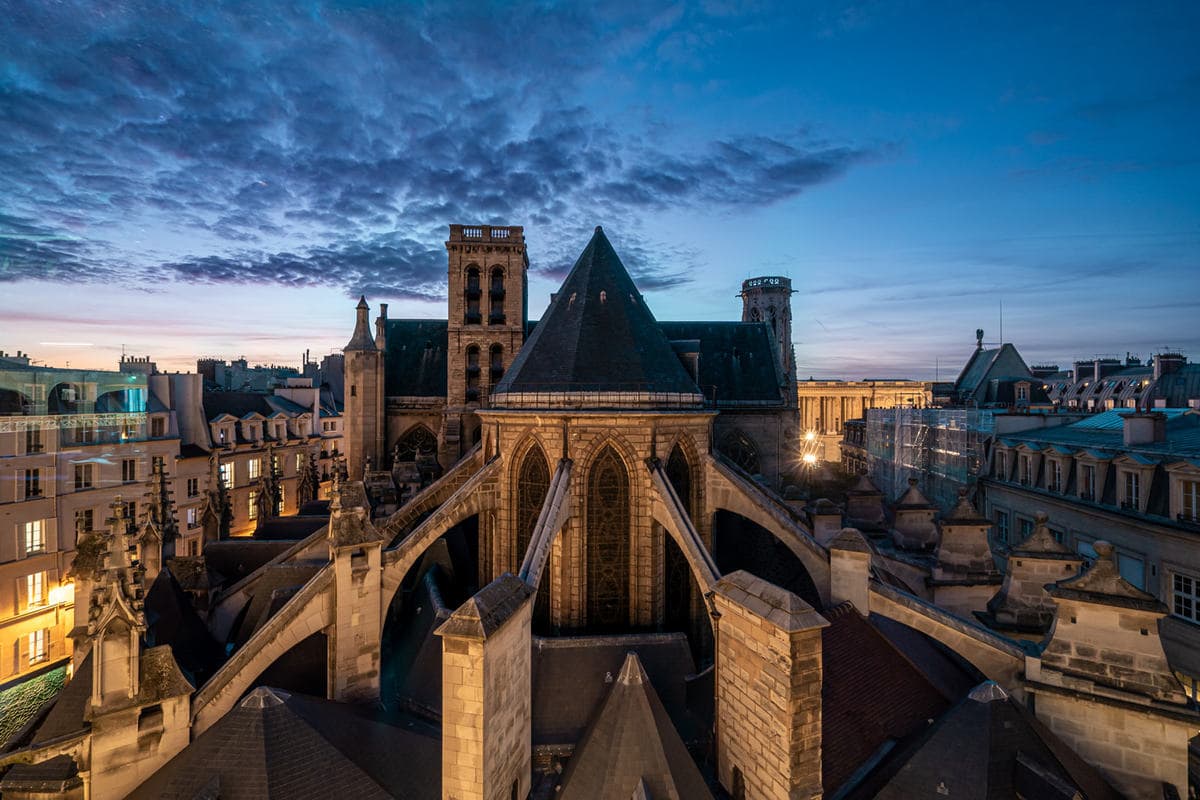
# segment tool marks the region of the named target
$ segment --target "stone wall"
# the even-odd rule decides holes
[[[721,580],[714,596],[718,619],[716,679],[718,776],[723,786],[730,792],[743,785],[746,799],[797,800],[821,797],[821,719],[822,652],[821,629],[829,623],[797,596],[739,570]]]
[[[1188,739],[1197,733],[1196,723],[1189,724],[1160,715],[1087,699],[1074,695],[1037,691],[1036,703],[1037,717],[1086,761],[1102,771],[1133,800],[1162,800],[1162,781],[1173,783],[1182,798],[1187,796],[1188,765],[1187,761]]]

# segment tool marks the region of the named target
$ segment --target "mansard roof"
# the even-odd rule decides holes
[[[699,393],[603,231],[598,228],[496,390],[499,393],[610,391],[695,394]]]
[[[656,693],[636,654],[631,652],[627,656],[623,666],[597,717],[590,726],[569,764],[561,794],[562,799],[626,800],[637,795],[638,785],[648,797],[712,798],[711,794]]]

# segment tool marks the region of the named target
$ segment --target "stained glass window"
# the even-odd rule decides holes
[[[426,427],[422,425],[417,425],[407,431],[397,442],[395,446],[395,460],[399,462],[409,462],[418,460],[418,454],[427,457],[437,453],[437,437]]]
[[[630,513],[629,479],[621,459],[611,447],[606,447],[593,464],[588,478],[586,547],[587,553],[587,582],[588,624],[594,628],[618,628],[629,624],[629,563]]]
[[[723,454],[748,473],[752,475],[759,473],[760,469],[757,449],[752,441],[742,431],[734,430],[726,434],[722,440],[720,448]]]
[[[548,465],[539,447],[533,446],[525,456],[518,474],[517,493],[516,549],[514,555],[515,567],[519,570],[528,549],[533,531],[535,527],[549,487],[550,477]]]

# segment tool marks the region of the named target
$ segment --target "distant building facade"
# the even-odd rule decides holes
[[[931,385],[923,382],[904,380],[890,380],[834,381],[810,379],[796,381],[800,426],[803,435],[813,432],[820,440],[824,461],[837,462],[842,460],[840,447],[845,423],[863,418],[869,409],[901,407],[924,408],[932,403]]]
[[[78,538],[104,526],[112,504],[120,500],[129,519],[143,520],[148,510],[149,481],[157,465],[168,477],[174,474],[178,443],[169,430],[165,411],[149,403],[146,376],[139,373],[56,369],[29,365],[27,356],[16,361],[0,360],[0,654],[0,682],[4,682],[71,655],[69,635],[75,624],[71,567]]]

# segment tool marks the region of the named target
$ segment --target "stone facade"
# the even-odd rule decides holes
[[[525,797],[529,794],[531,771],[531,589],[512,575],[504,575],[487,586],[460,608],[437,630],[442,639],[443,701],[442,796],[447,800],[507,800],[512,797]]]
[[[817,380],[810,378],[796,382],[801,433],[806,436],[811,432],[820,443],[820,458],[826,462],[839,463],[843,461],[842,442],[846,423],[864,418],[868,409],[902,407],[924,408],[932,402],[932,383],[903,380],[877,380],[847,381]]]
[[[771,800],[811,800],[822,796],[821,767],[821,722],[822,648],[821,629],[830,623],[795,595],[740,571],[726,576],[718,583],[713,599],[718,620],[717,646],[718,774],[722,785],[735,796]]]

